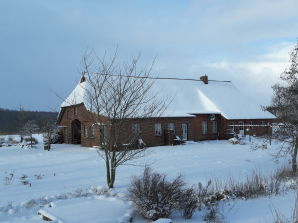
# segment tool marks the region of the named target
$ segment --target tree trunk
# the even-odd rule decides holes
[[[114,152],[112,153],[111,162],[111,167],[110,165],[111,170],[110,177],[111,175],[110,181],[109,188],[113,188],[114,186],[115,179],[116,175],[116,153]]]
[[[109,160],[108,153],[109,152],[105,151],[105,159],[106,169],[106,173],[107,183],[110,189],[111,176],[110,175],[110,165]]]
[[[298,144],[298,137],[296,137],[294,148],[292,155],[292,169],[293,173],[296,173],[297,169],[297,160]]]

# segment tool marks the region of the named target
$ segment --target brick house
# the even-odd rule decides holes
[[[244,135],[250,134],[258,136],[271,133],[271,129],[270,125],[275,118],[270,112],[262,111],[261,107],[252,102],[244,95],[229,81],[216,81],[208,80],[208,76],[202,76],[200,82],[179,82],[179,87],[167,79],[167,83],[162,85],[164,91],[174,91],[173,101],[165,113],[162,117],[157,117],[137,119],[127,119],[123,128],[123,144],[127,135],[136,132],[143,141],[149,146],[153,146],[169,144],[173,144],[173,138],[177,136],[184,140],[198,141],[202,140],[225,139],[232,138],[234,133]],[[84,91],[87,83],[83,77],[80,82],[65,101],[62,103],[58,118],[58,123],[60,130],[63,134],[65,143],[79,144],[90,147],[98,145],[100,141],[100,131],[105,131],[103,122],[103,127],[97,125],[97,118],[85,105],[85,95]]]

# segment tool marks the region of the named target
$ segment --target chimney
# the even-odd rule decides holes
[[[84,73],[80,80],[80,84],[81,83],[86,81],[85,75],[84,77]]]
[[[201,75],[200,79],[203,83],[204,81],[204,84],[208,84],[208,76],[206,75],[202,76]]]

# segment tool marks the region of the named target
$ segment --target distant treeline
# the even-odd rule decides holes
[[[31,111],[17,110],[13,110],[0,108],[0,134],[16,134],[20,132],[25,123],[29,120],[34,120],[39,127],[41,129],[43,125],[46,121],[50,121],[54,123],[56,122],[57,117],[58,113],[56,112]]]

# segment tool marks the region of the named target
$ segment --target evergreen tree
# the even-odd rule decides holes
[[[274,94],[271,105],[266,108],[269,111],[276,115],[277,119],[280,124],[274,133],[277,138],[285,142],[288,146],[282,148],[283,152],[290,153],[292,160],[292,169],[295,174],[297,167],[297,162],[298,140],[298,41],[295,46],[290,55],[290,64],[288,68],[281,74],[281,83],[277,84],[273,86]]]

